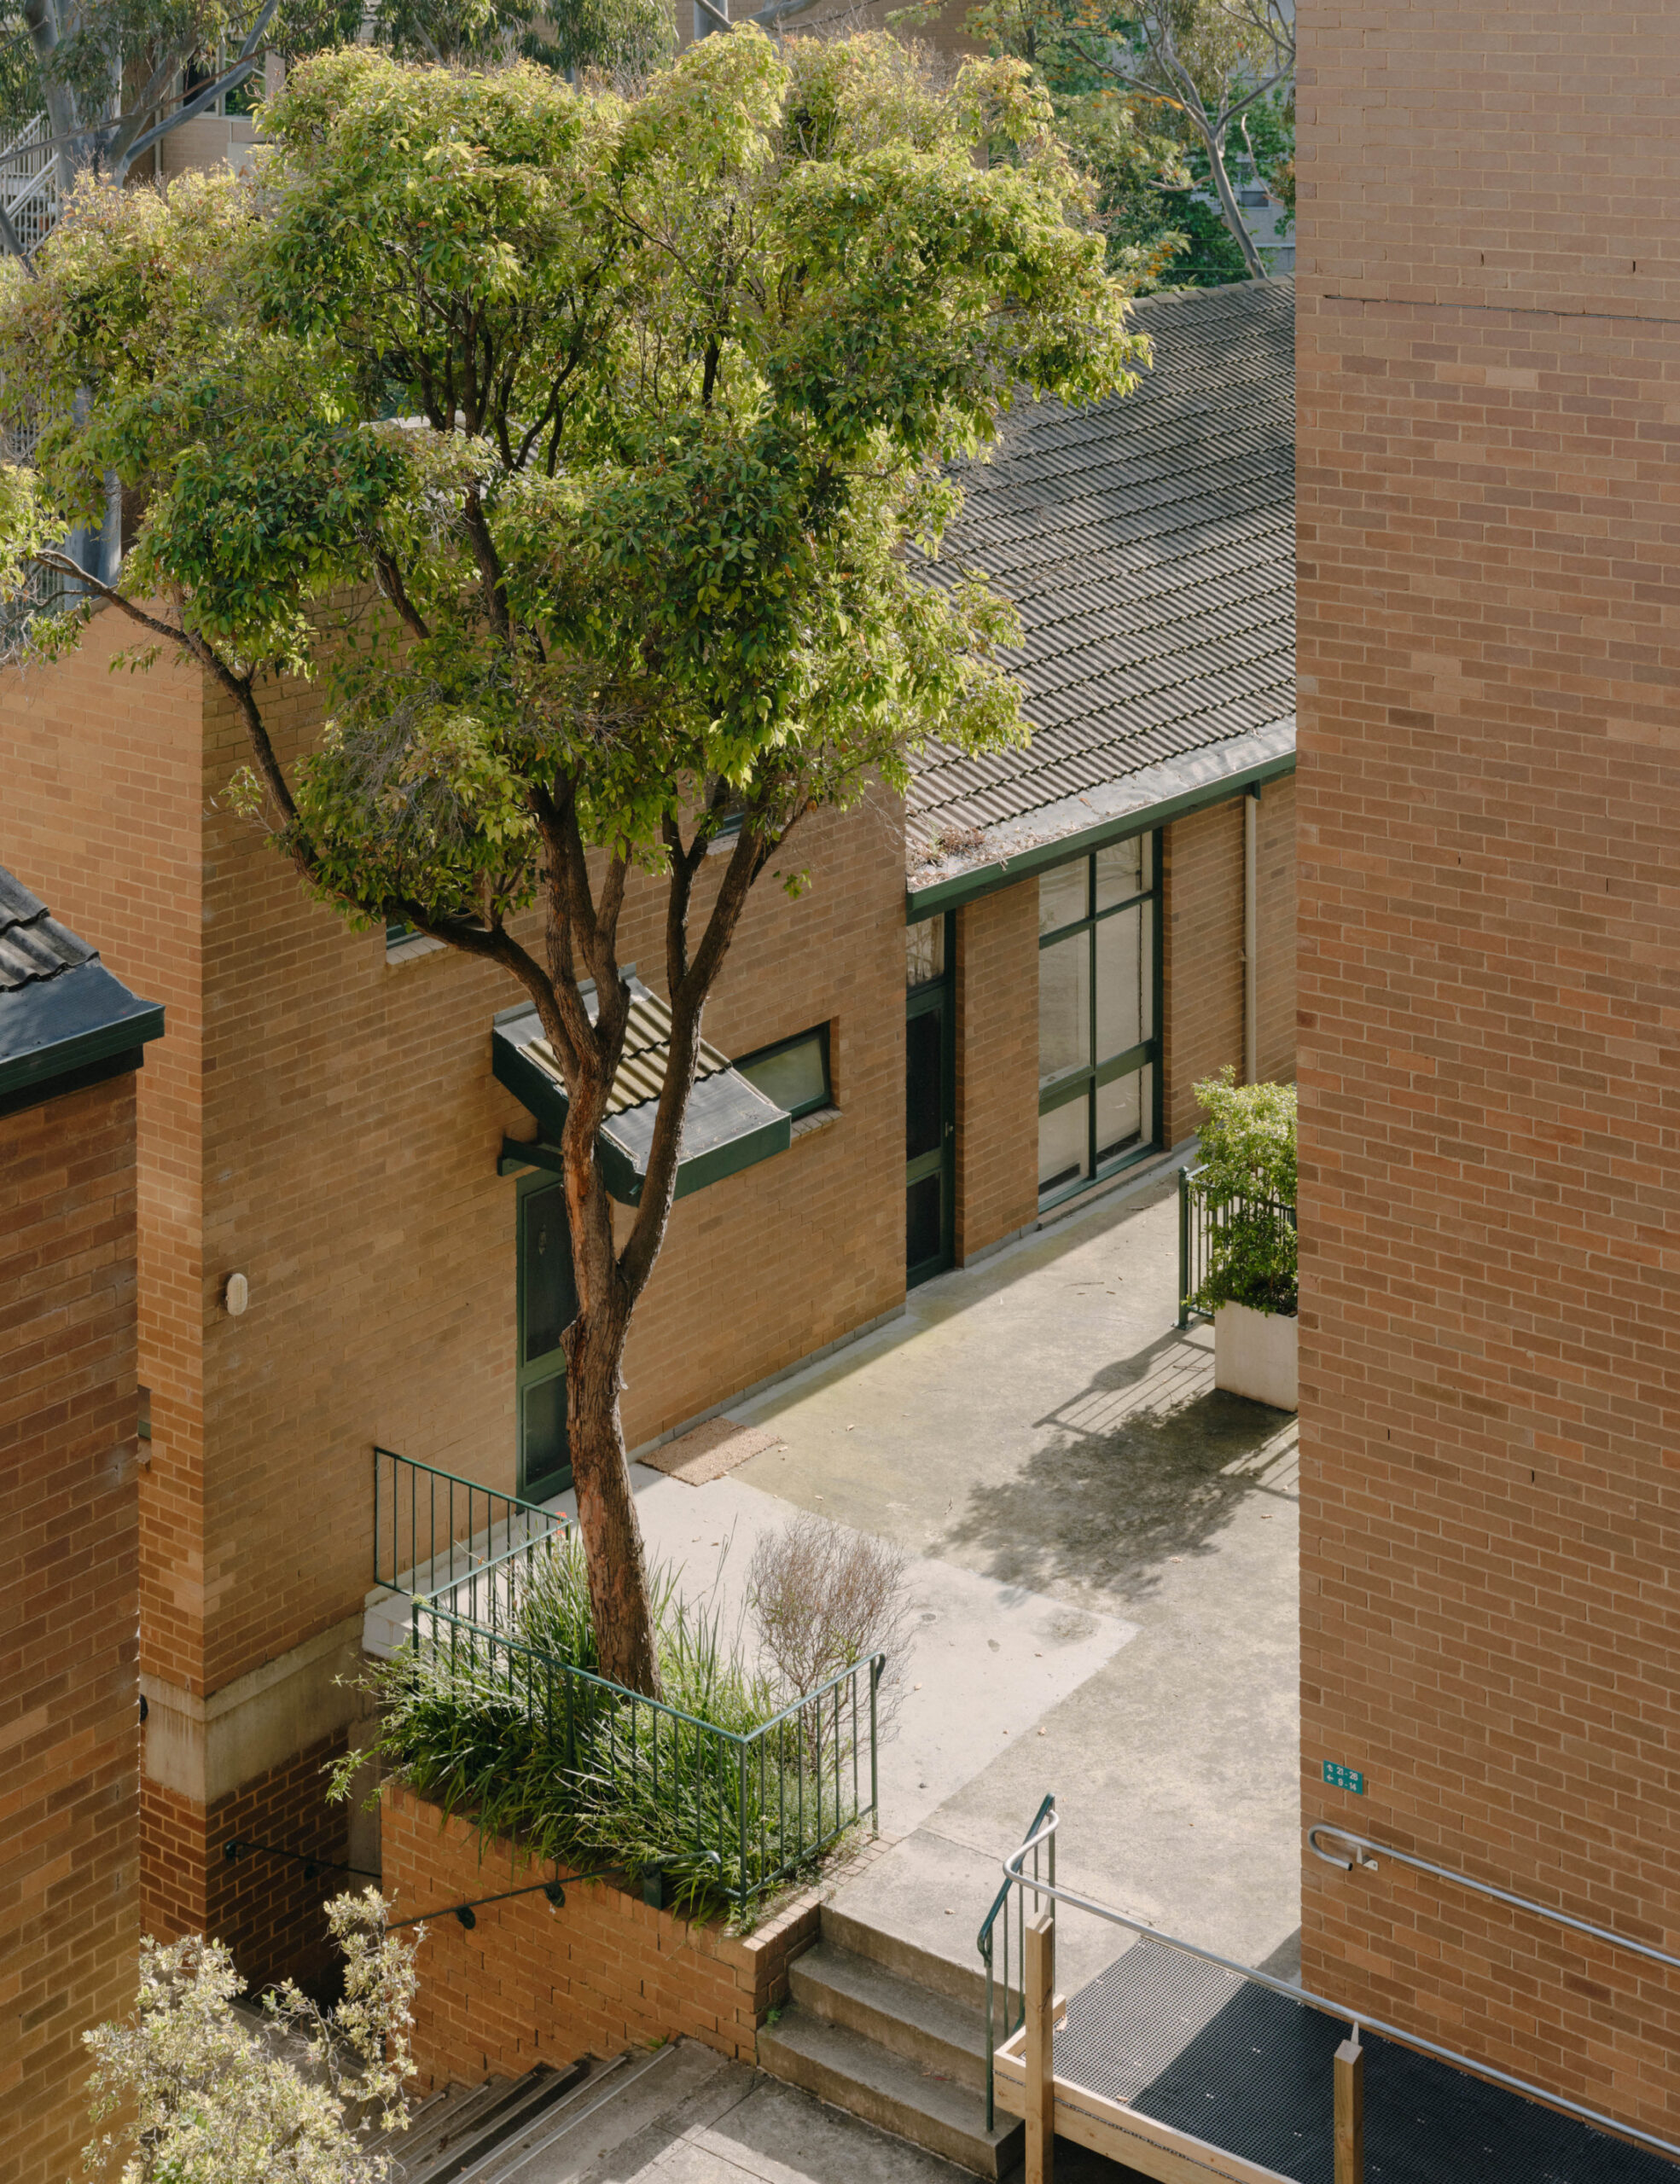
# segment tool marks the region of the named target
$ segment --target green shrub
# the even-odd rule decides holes
[[[1298,1304],[1298,1260],[1295,1211],[1297,1188],[1297,1097],[1293,1086],[1271,1083],[1238,1086],[1229,1065],[1218,1077],[1196,1085],[1196,1097],[1206,1116],[1200,1131],[1201,1165],[1194,1185],[1214,1217],[1209,1225],[1206,1275],[1190,1303],[1207,1313],[1227,1303],[1237,1303],[1269,1314],[1293,1315]]]
[[[781,1709],[769,1679],[747,1664],[713,1606],[683,1603],[669,1565],[652,1573],[664,1705],[658,1707],[600,1679],[582,1544],[568,1536],[550,1540],[509,1562],[498,1607],[499,1636],[448,1623],[371,1672],[381,1723],[372,1751],[391,1774],[445,1809],[473,1818],[482,1838],[510,1836],[538,1859],[623,1871],[634,1883],[657,1870],[669,1902],[693,1913],[747,1899],[776,1875],[809,1867],[850,1820],[853,1762],[857,1760],[867,1804],[867,1747],[859,1752],[849,1711],[810,1705],[757,1740],[744,1767],[733,1741],[775,1721]],[[334,1793],[347,1794],[352,1761],[367,1756],[367,1746],[339,1768]],[[859,1671],[859,1711],[867,1707],[869,1670]]]

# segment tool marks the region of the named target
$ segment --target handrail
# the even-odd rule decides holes
[[[1680,2157],[1680,2146],[1659,2136],[1408,2030],[1357,2012],[1310,1990],[1187,1941],[1043,1879],[1026,1877],[1020,1869],[1020,1862],[1046,1838],[1053,1838],[1060,1817],[1053,1811],[1041,1827],[1000,1862],[1008,1881],[1073,1907],[1329,2015],[1349,2020],[1356,2045],[1362,2028],[1433,2057],[1672,2157]]]
[[[533,1536],[550,1536],[569,1530],[569,1520],[562,1514],[375,1444],[374,1450],[374,1583],[413,1596],[403,1577],[416,1582],[425,1571],[428,1591],[442,1591],[458,1581],[455,1564],[460,1556],[462,1574],[505,1557],[510,1549],[528,1544]],[[449,1559],[449,1577],[439,1583],[435,1565],[445,1551]],[[391,1467],[387,1509],[382,1506],[381,1480],[386,1466]]]
[[[986,1967],[985,2128],[989,2132],[995,2128],[995,2083],[993,2061],[997,2043],[995,2036],[994,1927],[999,1914],[1006,1910],[1014,1881],[1006,1879],[977,1934],[976,1947]],[[1055,1793],[1046,1793],[1028,1829],[1027,1839],[1031,1841],[1055,1807]],[[1014,2030],[1009,2024],[1009,1922],[1006,1915],[1003,1927],[1004,1948],[1005,2040]],[[1052,1883],[1055,1877],[1055,1842],[1053,1827],[1049,1834],[1048,1875]]]
[[[1358,1849],[1386,1856],[1437,1879],[1440,1879],[1678,1971],[1680,1957],[1445,1867],[1439,1867],[1388,1844],[1365,1838],[1336,1824],[1320,1821],[1307,1829],[1308,1847],[1324,1862],[1346,1871],[1370,1869],[1366,1862],[1343,1859],[1321,1848],[1316,1839],[1321,1833],[1338,1838]]]

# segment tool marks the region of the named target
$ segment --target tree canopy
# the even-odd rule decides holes
[[[664,1237],[704,1009],[749,891],[805,814],[906,780],[908,752],[927,737],[980,752],[1025,736],[1006,660],[1014,615],[976,576],[933,585],[924,566],[961,498],[947,466],[985,447],[1021,395],[1081,401],[1125,390],[1141,357],[1081,178],[1020,61],[970,61],[947,81],[891,36],[778,44],[750,27],[696,44],[636,96],[570,88],[532,66],[464,75],[349,48],[304,62],[263,116],[272,147],[250,180],[224,173],[82,200],[43,255],[38,279],[0,267],[0,375],[38,392],[44,420],[34,470],[0,472],[0,584],[67,563],[55,543],[97,511],[110,473],[143,510],[119,578],[33,629],[39,647],[73,646],[108,599],[148,659],[166,647],[196,658],[245,721],[252,764],[234,789],[317,896],[354,921],[402,920],[506,969],[532,996],[568,1089],[565,1176],[581,1314],[567,1338],[573,1460],[607,1672],[647,1688],[655,1674],[616,1409],[624,1332]],[[629,998],[615,948],[626,885],[638,868],[664,887],[671,1049],[642,1199],[619,1244],[592,1150],[625,1041]],[[274,694],[301,677],[319,685],[327,725],[288,775],[268,729]],[[542,934],[518,921],[540,898]],[[707,860],[727,819],[734,847]]]

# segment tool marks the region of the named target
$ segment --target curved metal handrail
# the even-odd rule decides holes
[[[1334,1823],[1318,1822],[1308,1827],[1307,1846],[1322,1861],[1346,1871],[1369,1870],[1375,1861],[1344,1859],[1320,1847],[1316,1838],[1321,1833],[1338,1838],[1359,1850],[1388,1856],[1413,1868],[1596,1939],[1679,1971],[1680,1957],[1462,1874],[1434,1864],[1387,1844],[1366,1838]]]
[[[1680,2146],[1635,2126],[1376,2018],[1362,2015],[1328,1998],[1186,1941],[1043,1879],[1029,1879],[1019,1870],[1020,1862],[1057,1829],[1060,1815],[1053,1811],[1001,1865],[1008,1880],[1078,1909],[1332,2016],[1349,2021],[1356,2043],[1363,2028],[1585,2121],[1674,2157],[1680,2157]]]

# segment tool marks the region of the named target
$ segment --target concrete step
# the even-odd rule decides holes
[[[983,2089],[985,2082],[985,2027],[983,2013],[970,2003],[956,2001],[869,1957],[824,1939],[793,1961],[788,1976],[793,2001],[814,2015],[847,2027],[925,2070],[962,2084]]]
[[[767,2072],[989,2180],[1004,2177],[1020,2161],[1025,2128],[1018,2120],[1000,2116],[998,2127],[988,2134],[985,2127],[984,2094],[972,2086],[927,2071],[849,2027],[815,2014],[794,2003],[775,2024],[760,2028],[758,2043],[759,2065]]]

